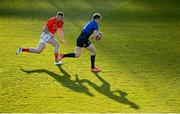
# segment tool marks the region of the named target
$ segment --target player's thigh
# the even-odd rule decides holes
[[[95,52],[96,52],[96,49],[92,43],[87,47],[86,48],[86,49],[92,52],[92,51]]]
[[[47,42],[55,47],[56,45],[57,47],[58,43],[55,39],[56,38],[50,38]]]
[[[38,45],[37,49],[39,50],[43,50],[46,46],[46,44],[42,42],[41,41]]]

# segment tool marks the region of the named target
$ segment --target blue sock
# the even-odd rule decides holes
[[[91,68],[95,68],[95,55],[91,55]]]
[[[67,53],[69,54],[64,54],[64,57],[75,57],[75,53]]]

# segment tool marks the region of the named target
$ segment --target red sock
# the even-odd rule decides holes
[[[29,52],[29,48],[22,48],[22,52]]]
[[[58,53],[54,53],[55,59],[56,62],[58,59]]]

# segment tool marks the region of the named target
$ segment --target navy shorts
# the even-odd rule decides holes
[[[89,40],[90,35],[89,35],[82,33],[81,33],[78,38],[76,42],[76,46],[81,47],[85,47],[85,48],[89,46],[91,43]]]

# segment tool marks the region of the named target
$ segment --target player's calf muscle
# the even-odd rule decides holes
[[[40,54],[43,50],[43,49],[31,48],[30,47],[30,52]]]

